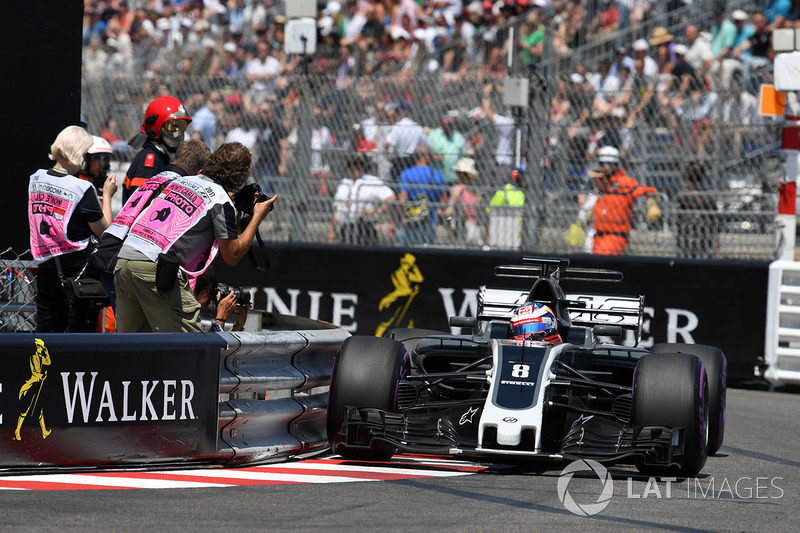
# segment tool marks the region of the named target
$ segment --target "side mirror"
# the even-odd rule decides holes
[[[601,336],[618,337],[622,335],[622,327],[615,325],[594,325],[592,330],[595,336]]]
[[[478,324],[477,318],[473,317],[469,317],[451,316],[449,319],[449,324],[451,327],[472,328],[476,328]]]

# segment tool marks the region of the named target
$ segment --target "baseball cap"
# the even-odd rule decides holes
[[[633,44],[633,49],[637,51],[645,51],[649,50],[649,46],[648,42],[644,39],[637,39]]]
[[[746,12],[740,9],[736,9],[732,14],[732,19],[738,21],[744,21],[748,20],[748,16]]]
[[[682,44],[676,44],[674,48],[674,50],[675,54],[680,55],[686,55],[688,51],[688,47],[686,45]]]

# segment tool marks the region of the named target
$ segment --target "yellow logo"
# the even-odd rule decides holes
[[[400,327],[413,300],[419,291],[420,285],[424,279],[417,265],[415,256],[407,252],[400,260],[400,267],[391,274],[391,279],[394,289],[380,300],[378,311],[393,309],[392,316],[387,320],[379,324],[374,336],[382,337],[386,330],[395,327]],[[414,328],[413,319],[408,321],[407,327]]]
[[[36,350],[29,360],[31,376],[21,387],[19,393],[19,399],[27,398],[27,408],[19,416],[13,440],[22,441],[20,432],[23,422],[30,416],[37,416],[42,433],[42,439],[46,438],[51,432],[45,425],[43,409],[39,404],[39,399],[47,374],[45,367],[51,364],[50,354],[44,343],[41,339],[35,338]]]

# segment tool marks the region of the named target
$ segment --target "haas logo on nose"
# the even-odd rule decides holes
[[[150,218],[150,222],[157,221],[163,222],[166,221],[172,211],[169,207],[165,207],[151,214]]]

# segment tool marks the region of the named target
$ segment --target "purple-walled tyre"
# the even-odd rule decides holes
[[[693,477],[701,471],[707,459],[708,427],[708,387],[704,365],[697,356],[683,353],[651,353],[643,356],[637,364],[633,392],[632,426],[664,426],[672,428],[683,428],[683,453],[675,458],[680,466],[675,473],[681,476]],[[639,464],[639,470],[649,475],[665,475],[672,472],[669,466]]]
[[[380,461],[387,460],[393,456],[396,450],[385,442],[375,439],[370,444],[369,448],[359,447],[348,447],[345,442],[347,409],[351,407],[362,408],[377,408],[391,411],[396,409],[398,383],[403,377],[408,367],[408,362],[406,350],[402,343],[389,339],[364,336],[353,336],[345,340],[336,357],[330,385],[327,416],[327,432],[332,451],[344,457],[352,459]]]
[[[674,343],[655,344],[651,351],[655,353],[687,353],[695,355],[702,361],[706,368],[709,392],[709,432],[708,453],[711,457],[716,454],[723,444],[725,426],[726,406],[726,391],[727,361],[723,352],[718,347],[696,344]]]

